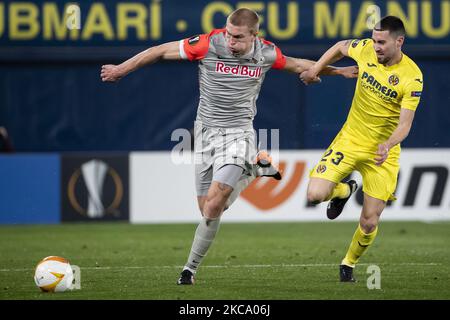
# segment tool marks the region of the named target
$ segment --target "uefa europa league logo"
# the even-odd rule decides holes
[[[109,167],[106,163],[100,160],[91,160],[81,166],[81,170],[86,186],[88,193],[88,199],[87,216],[91,218],[97,218],[102,217],[105,211],[102,201],[102,193],[104,181]]]
[[[112,217],[120,217],[121,214],[120,207],[124,194],[124,186],[121,178],[118,172],[111,166],[102,160],[96,159],[92,159],[79,166],[71,175],[68,182],[67,195],[72,208],[80,214],[91,219],[95,219],[102,218],[108,215]]]

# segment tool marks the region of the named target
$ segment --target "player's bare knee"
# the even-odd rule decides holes
[[[307,201],[313,204],[318,204],[322,202],[327,198],[327,193],[322,190],[315,188],[308,188],[307,195]]]
[[[214,200],[212,201],[208,201],[205,205],[203,212],[203,216],[208,219],[216,219],[220,217],[224,210],[224,204]]]
[[[214,218],[212,219],[219,217],[222,211],[224,206],[218,201],[215,199],[210,200],[212,201],[207,201],[207,203],[205,205],[203,213],[206,218]]]
[[[360,221],[360,225],[363,232],[367,234],[372,233],[376,228],[378,224],[378,219],[367,219],[361,218]]]
[[[365,233],[369,233],[373,232],[376,228],[378,224],[381,214],[383,210],[381,208],[377,208],[367,206],[363,208],[363,211],[360,218],[360,224],[361,228],[364,232]]]
[[[209,194],[207,199],[205,203],[203,213],[206,218],[218,218],[224,210],[226,206],[226,203],[231,192],[232,188],[228,187],[231,191],[229,193],[228,190],[221,192],[222,191],[211,193],[213,194]]]

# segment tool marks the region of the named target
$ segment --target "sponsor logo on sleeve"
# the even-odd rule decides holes
[[[188,43],[191,45],[194,45],[199,42],[200,38],[200,36],[195,36],[193,37],[192,37],[188,39]]]

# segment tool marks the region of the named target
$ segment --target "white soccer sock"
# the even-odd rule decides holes
[[[183,270],[187,269],[188,270],[195,274],[196,271],[203,258],[205,257],[208,250],[214,239],[219,228],[220,218],[214,219],[210,219],[203,217],[199,224],[196,230],[193,242],[188,260]]]

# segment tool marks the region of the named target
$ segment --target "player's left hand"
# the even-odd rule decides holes
[[[389,149],[389,147],[387,143],[383,143],[378,145],[378,149],[376,153],[377,156],[375,158],[375,163],[377,166],[381,166],[385,161],[388,157]]]
[[[340,68],[340,73],[343,77],[348,78],[356,78],[358,77],[358,73],[359,71],[358,66],[347,66],[349,67],[344,67]]]
[[[103,65],[101,69],[101,73],[100,76],[103,82],[115,82],[119,81],[122,77],[122,75],[121,71],[119,67],[115,65]]]
[[[299,76],[300,80],[306,85],[314,83],[320,83],[321,81],[317,74],[313,69],[314,68],[311,68],[307,70],[302,72]]]

